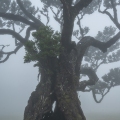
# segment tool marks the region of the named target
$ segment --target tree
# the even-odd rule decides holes
[[[108,15],[117,28],[120,29],[120,24],[118,23],[117,10],[116,6],[120,5],[120,1],[113,2],[112,0],[107,1],[89,0],[75,0],[77,1],[69,0],[41,0],[44,4],[43,9],[35,8],[29,0],[25,0],[7,1],[1,0],[0,25],[1,25],[0,34],[8,34],[12,35],[15,41],[16,47],[14,51],[4,52],[5,45],[1,45],[0,58],[1,59],[0,63],[7,61],[11,55],[15,53],[24,45],[26,49],[25,62],[37,61],[35,65],[39,68],[40,78],[40,82],[37,86],[35,91],[31,95],[29,99],[28,104],[25,109],[24,120],[56,119],[63,119],[68,120],[73,119],[78,120],[85,120],[85,117],[80,105],[80,102],[77,95],[77,91],[92,91],[95,101],[99,103],[108,92],[114,86],[120,85],[119,76],[120,71],[118,68],[111,70],[109,74],[103,76],[103,81],[100,81],[96,73],[97,69],[101,64],[110,62],[114,62],[119,60],[119,50],[115,54],[114,52],[110,55],[109,53],[115,50],[115,47],[119,48],[119,44],[115,42],[117,42],[120,36],[120,33],[115,34],[115,28],[111,27],[106,27],[103,32],[99,32],[95,38],[88,36],[86,36],[89,31],[89,27],[82,28],[81,21],[86,14],[91,14],[98,9],[100,13]],[[60,24],[61,32],[54,32],[51,27],[47,26],[50,20],[48,13],[50,9],[54,13],[54,19]],[[47,22],[45,26],[41,21],[39,13],[43,15],[47,18]],[[89,80],[80,81],[80,74],[88,75]],[[72,41],[72,33],[79,41],[77,44]],[[79,29],[73,32],[74,24],[76,23],[76,19]],[[30,35],[32,30],[34,30],[33,34],[34,40],[30,41],[29,39]],[[102,98],[98,101],[95,94],[101,94]],[[82,64],[83,57],[89,64],[83,65]],[[56,104],[54,112],[52,110],[52,105],[56,100]],[[100,5],[104,5],[105,9],[104,11],[100,11]],[[113,9],[113,17],[108,11],[108,9]],[[24,31],[26,34],[24,38],[19,34]],[[115,37],[111,37],[112,34]],[[4,54],[6,56],[4,59]]]

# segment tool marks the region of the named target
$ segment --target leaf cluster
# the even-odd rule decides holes
[[[24,57],[24,62],[38,61],[41,59],[46,59],[52,57],[56,57],[56,59],[58,55],[59,56],[61,49],[62,51],[61,47],[62,49],[60,42],[60,33],[56,32],[53,31],[52,28],[47,26],[48,27],[44,27],[39,30],[38,31],[33,33],[32,35],[33,35],[35,41],[28,41],[25,46],[26,54]]]
[[[105,82],[110,83],[114,86],[117,85],[119,85],[120,83],[120,79],[119,81],[120,77],[120,68],[113,68],[115,69],[111,69],[109,73],[104,75],[103,77],[102,77]]]
[[[91,65],[93,68],[97,68],[97,65],[98,67],[100,63],[109,63],[114,62],[120,60],[119,53],[120,55],[119,46],[120,48],[120,43],[118,42],[117,41],[114,45],[109,48],[108,48],[106,53],[103,53],[98,49],[94,47],[91,47],[89,48],[87,56],[85,56],[85,61],[86,61],[91,64]],[[109,27],[105,27],[103,31],[104,32],[101,32],[99,31],[96,37],[96,39],[102,42],[107,42],[111,37],[112,36],[115,34],[116,30],[114,27],[110,26]]]

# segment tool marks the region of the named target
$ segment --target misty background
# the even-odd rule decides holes
[[[39,81],[37,81],[38,69],[39,68],[34,68],[33,65],[35,63],[28,63],[24,64],[24,62],[23,58],[25,54],[25,51],[23,46],[17,53],[17,54],[10,56],[9,60],[7,62],[0,64],[0,120],[22,120],[23,118],[24,110],[31,93],[32,92],[34,91]],[[95,103],[91,92],[87,93],[84,93],[80,92],[80,98],[82,106],[82,108],[86,117],[86,118],[90,118],[86,120],[108,120],[106,119],[113,120],[120,120],[120,87],[115,87],[110,90],[110,91],[105,97],[101,103]],[[86,35],[94,36],[98,33],[96,32],[101,31],[103,30],[105,26],[110,26],[110,25],[114,26],[113,24],[106,15],[101,14],[97,12],[96,12],[91,15],[86,15],[86,16],[82,22],[83,26],[87,26],[90,28],[90,32]],[[108,73],[110,68],[119,67],[120,67],[120,62],[118,62],[114,64],[102,65],[97,72],[97,75],[100,77],[106,73]],[[11,46],[7,48],[5,50],[14,49],[14,42],[12,41],[12,37],[7,35],[1,35],[0,38],[0,42],[3,43],[7,44],[11,44]],[[50,23],[52,27],[56,30],[59,29],[58,24],[52,20],[51,19]],[[35,5],[37,5],[41,7],[39,0],[37,0],[32,3]],[[89,17],[89,22],[88,20]]]
[[[38,83],[37,78],[38,71],[36,67],[35,69],[33,66],[33,64],[24,64],[23,62],[24,49],[22,49],[16,54],[18,55],[12,55],[8,61],[3,64],[0,65],[0,77],[1,75],[0,84],[0,120],[22,120],[24,112],[24,109],[26,105],[31,93],[35,88]],[[82,106],[82,108],[87,118],[91,117],[92,118],[91,120],[94,118],[97,120],[106,120],[106,117],[110,117],[110,119],[109,120],[119,120],[118,118],[120,118],[120,97],[119,95],[120,87],[115,87],[108,93],[100,104],[97,103],[93,100],[92,93],[80,93],[80,98]],[[103,69],[102,71],[106,72],[103,67]]]

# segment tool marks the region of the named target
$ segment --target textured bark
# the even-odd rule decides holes
[[[51,69],[52,72],[52,67],[54,71],[54,67],[53,63],[55,63],[54,59],[50,59],[50,58],[46,60],[41,60],[41,62],[43,66],[41,67],[44,67],[39,69],[41,69],[40,73],[41,71],[41,78],[40,82],[37,86],[35,91],[32,93],[30,98],[29,99],[28,104],[25,109],[24,116],[24,120],[39,120],[44,119],[49,116],[52,115],[52,105],[54,101],[55,98],[54,93],[54,81],[56,77],[55,78],[55,74],[49,74],[47,70],[50,69]]]
[[[36,89],[34,92],[32,92],[30,99],[29,99],[27,107],[25,108],[24,119],[25,120],[40,120],[45,116],[43,115],[51,111],[52,111],[53,96],[52,91],[52,83],[50,78],[51,77],[43,73],[43,75],[41,75],[41,80]]]
[[[80,105],[81,105],[80,101],[79,101],[76,89],[77,82],[78,78],[76,81],[75,66],[75,62],[72,61],[71,56],[69,53],[64,51],[60,56],[58,63],[52,60],[49,65],[50,65],[49,68],[54,68],[52,62],[57,65],[57,71],[53,73],[55,74],[50,75],[50,76],[43,71],[41,71],[41,80],[36,89],[31,95],[30,100],[29,98],[28,104],[25,110],[24,119],[25,120],[46,120],[50,119],[59,120],[85,120],[85,117],[83,113]],[[55,100],[56,102],[55,110],[53,112],[52,109],[52,105]]]
[[[76,90],[75,73],[76,72],[72,70],[74,70],[72,64],[70,62],[70,58],[69,54],[65,54],[65,53],[60,56],[61,58],[59,64],[59,70],[57,76],[55,89],[56,91],[56,96],[58,104],[58,106],[63,113],[63,116],[64,114],[66,120],[85,120],[84,114],[83,113],[80,107],[80,102],[78,98],[78,96]]]

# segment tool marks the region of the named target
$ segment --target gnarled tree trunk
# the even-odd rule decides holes
[[[36,89],[35,92],[32,93],[27,106],[25,110],[24,116],[24,120],[86,120],[86,119],[81,108],[81,105],[79,99],[78,100],[77,90],[83,90],[89,85],[95,85],[95,84],[98,80],[97,76],[93,70],[89,69],[80,70],[80,69],[81,67],[81,62],[86,50],[89,46],[93,46],[99,48],[102,52],[106,52],[108,48],[112,45],[118,40],[120,36],[120,32],[115,36],[108,41],[104,43],[96,40],[93,38],[89,36],[83,37],[77,44],[77,45],[71,40],[72,32],[73,32],[74,22],[75,18],[78,14],[83,8],[88,6],[92,1],[93,0],[80,0],[76,5],[72,6],[72,0],[60,0],[63,5],[63,18],[64,22],[61,37],[61,44],[64,49],[61,53],[60,52],[59,58],[54,58],[50,57],[45,61],[41,61],[42,66],[41,71],[41,80]],[[79,81],[80,71],[84,74],[88,75],[89,79],[88,81],[83,81],[79,83]],[[56,101],[55,111],[52,111],[52,106],[55,101]],[[47,71],[48,70],[52,71],[52,74],[48,74]]]
[[[85,120],[85,117],[80,106],[81,105],[79,100],[78,97],[76,89],[77,89],[78,80],[75,72],[75,64],[73,58],[74,56],[71,57],[71,54],[67,52],[64,51],[60,56],[60,57],[57,63],[56,61],[57,71],[52,74],[47,74],[43,69],[41,72],[41,80],[36,89],[31,95],[30,100],[29,98],[28,104],[25,110],[24,116],[24,120],[46,120],[52,118],[50,119],[61,120]],[[54,101],[56,101],[55,111],[52,111],[52,106]],[[52,61],[51,63],[50,61],[49,64],[53,65]]]

